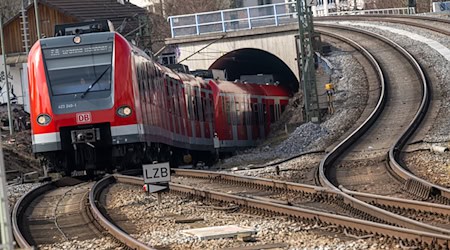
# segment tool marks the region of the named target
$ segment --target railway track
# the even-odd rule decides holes
[[[63,179],[43,185],[31,191],[25,195],[18,201],[14,207],[12,220],[14,236],[19,247],[29,249],[33,246],[37,247],[73,241],[81,241],[104,238],[114,225],[105,218],[98,209],[96,205],[95,195],[92,191],[97,186],[92,182],[86,182],[68,178]],[[136,249],[150,249],[141,243],[134,244],[131,238],[129,241],[122,240],[125,242],[124,246]],[[112,239],[110,245],[120,247],[114,241],[123,237],[125,239],[130,236],[124,234],[110,234],[117,238]]]
[[[397,180],[402,185],[403,189],[419,199],[426,200],[443,204],[450,204],[450,189],[433,183],[422,178],[418,177],[414,174],[414,166],[409,166],[401,160],[403,150],[409,141],[414,140],[421,140],[413,137],[418,133],[415,131],[420,125],[422,120],[424,120],[429,106],[433,105],[430,91],[431,85],[423,71],[420,76],[422,83],[422,87],[424,90],[422,101],[414,118],[414,121],[409,124],[397,141],[391,145],[387,158],[388,170]],[[337,17],[323,18],[323,20],[343,20],[378,21],[394,23],[417,27],[432,31],[443,35],[450,36],[450,20],[430,17],[418,16],[365,16],[363,20],[359,17]],[[428,117],[426,123],[432,123],[433,117]],[[419,64],[414,58],[414,62],[416,68],[420,68]]]
[[[400,150],[399,143],[405,143],[408,137],[419,124],[429,103],[428,84],[419,64],[404,49],[387,39],[371,33],[351,28],[346,28],[332,25],[319,28],[322,32],[336,29],[346,36],[357,40],[360,32],[371,38],[359,38],[366,46],[371,53],[377,52],[376,59],[383,64],[379,67],[384,69],[382,78],[389,82],[381,87],[381,93],[378,104],[364,124],[363,124],[323,158],[319,168],[319,183],[338,192],[343,187],[361,192],[365,192],[391,196],[398,198],[423,197],[423,191],[410,185],[406,182],[397,181],[398,172],[404,169],[397,163],[397,158],[389,153],[388,160],[390,164],[386,166],[384,160],[388,150]],[[355,199],[354,207],[380,218],[389,221],[392,214],[381,211],[377,212],[363,204],[359,200]],[[437,222],[442,228],[442,233],[448,233],[449,226],[445,219],[443,224]],[[403,223],[414,223],[407,219],[402,222],[397,220],[396,225],[407,225]],[[375,44],[380,42],[389,44],[396,52],[382,44]],[[411,219],[417,219],[416,216],[406,215]],[[394,58],[391,54],[401,54]],[[399,70],[398,66],[408,68]],[[403,85],[413,83],[411,87]],[[389,68],[392,64],[397,66]],[[360,161],[353,159],[359,157]],[[372,38],[381,39],[377,41]],[[429,220],[423,220],[429,223]]]
[[[369,21],[394,23],[399,24],[421,28],[439,33],[445,35],[450,36],[450,20],[446,19],[430,17],[422,16],[383,15],[382,15],[366,15],[362,16],[340,16],[318,17],[313,20],[321,22],[324,21],[356,21],[367,22]]]
[[[382,192],[394,194],[398,192],[399,187],[419,199],[426,199],[443,204],[450,204],[449,196],[450,190],[428,182],[417,177],[406,169],[408,167],[400,165],[399,158],[403,148],[424,117],[430,102],[430,97],[429,84],[424,73],[419,64],[412,56],[399,46],[395,45],[400,52],[410,61],[410,65],[416,70],[412,70],[410,76],[415,76],[418,78],[407,80],[406,76],[399,78],[400,74],[393,71],[387,77],[393,81],[398,81],[389,83],[385,95],[389,93],[390,97],[384,106],[388,108],[383,110],[381,105],[374,112],[381,114],[381,119],[367,119],[367,129],[371,133],[366,135],[348,152],[362,152],[367,151],[367,148],[378,148],[382,151],[389,147],[387,158],[388,167],[384,167],[384,162],[378,161],[378,167],[374,168],[369,165],[362,169],[357,170],[356,175],[359,176],[377,172],[378,177],[372,174],[372,178],[386,178],[387,174],[394,176],[398,183],[390,187],[391,191],[387,190],[381,191]],[[330,160],[336,160],[339,155],[344,153],[344,149],[355,143],[357,137],[350,136],[338,146],[322,160],[321,169],[321,181],[327,186],[336,188],[339,185],[352,185],[351,182],[359,183],[352,188],[357,188],[358,185],[365,188],[372,183],[376,183],[377,179],[367,180],[350,180],[346,182],[341,177],[341,184],[337,180],[339,172],[336,172],[336,167],[324,168],[325,165],[329,164]],[[354,29],[332,26],[345,32],[352,32]],[[392,58],[389,58],[384,66],[387,70],[392,62]],[[351,174],[341,171],[341,176],[353,176]],[[406,82],[417,82],[412,86],[405,85]],[[390,173],[378,174],[386,168]],[[418,92],[422,92],[422,96],[414,95],[413,91]],[[399,119],[404,119],[403,124],[398,124]],[[406,117],[399,116],[401,113],[410,115]],[[356,171],[351,169],[353,166],[346,168],[352,171]],[[391,185],[383,185],[382,189]],[[404,69],[397,72],[404,73]],[[398,132],[392,133],[395,128]],[[382,60],[380,55],[378,60]],[[341,159],[342,163],[346,159]],[[406,106],[407,111],[403,110]],[[334,176],[331,174],[334,170]],[[399,62],[393,65],[398,65]],[[394,99],[397,103],[393,102]]]
[[[337,178],[331,181],[326,177],[334,190],[328,190],[318,187],[258,179],[249,180],[236,180],[239,178],[216,173],[202,173],[208,177],[190,176],[194,178],[207,179],[209,183],[220,182],[231,183],[240,187],[251,187],[260,190],[255,194],[243,195],[242,189],[237,195],[224,194],[212,191],[207,191],[172,183],[170,188],[173,193],[187,194],[214,200],[236,203],[249,211],[257,211],[261,213],[271,213],[287,215],[312,223],[319,222],[325,226],[334,225],[341,231],[348,230],[356,234],[372,233],[389,237],[402,239],[404,243],[411,246],[434,247],[449,248],[448,223],[450,210],[448,206],[388,197],[352,191],[345,188],[352,185],[340,186],[340,182]],[[133,239],[109,220],[104,211],[95,204],[104,188],[115,181],[142,185],[142,180],[131,179],[116,176],[114,180],[109,177],[106,181],[95,184],[80,184],[73,187],[42,187],[32,195],[26,197],[15,213],[15,218],[24,217],[31,215],[37,216],[28,218],[29,228],[18,229],[17,237],[21,243],[21,247],[52,243],[46,239],[49,235],[55,240],[66,240],[76,235],[80,238],[96,236],[101,237],[103,229],[94,224],[99,224],[117,239],[130,247],[138,249],[145,249],[149,247]],[[426,199],[445,204],[449,204],[449,192],[441,187],[423,181],[413,175],[397,162],[401,149],[415,129],[407,129],[396,143],[389,148],[388,160],[391,170],[386,174],[394,175],[404,189],[417,198]],[[384,214],[380,216],[380,211],[368,212],[371,208],[356,202],[356,200],[411,218],[417,218],[430,224],[434,224],[447,229],[442,230],[438,227],[431,227],[402,219],[390,220],[396,216]],[[322,212],[312,211],[322,203],[339,200],[340,206],[349,209],[340,211],[338,215],[332,215],[333,208],[324,208]],[[80,218],[89,218],[86,224],[93,231],[79,235],[73,225]],[[87,199],[87,190],[92,187],[92,191],[89,195],[90,208],[74,212],[73,206],[82,207]],[[322,162],[321,167],[336,160],[331,151]],[[50,195],[41,198],[39,203],[32,205],[34,198],[44,191]],[[43,235],[38,233],[53,223],[56,229]],[[311,204],[302,207],[294,200],[298,200],[308,198]],[[284,195],[290,192],[299,194],[285,200],[280,199],[280,194]],[[359,216],[362,220],[348,218],[348,210]],[[425,111],[421,110],[410,120],[419,120]],[[176,170],[178,176],[198,175],[198,173],[193,174]],[[363,220],[368,218],[374,221],[393,224],[394,226],[384,225]],[[360,127],[371,127],[369,119],[379,114],[371,113],[367,123]],[[15,226],[20,227],[28,222],[16,219]],[[53,207],[53,214],[46,211],[40,211],[42,207]],[[338,148],[349,141],[345,141],[335,148],[341,155],[343,150]],[[427,105],[422,97],[422,102],[417,109],[425,108]],[[57,218],[72,217],[66,222]],[[358,131],[350,136],[363,133]],[[65,212],[57,216],[61,210]],[[437,223],[433,215],[439,219]],[[57,188],[57,192],[50,194]],[[73,199],[78,201],[72,204]],[[79,217],[73,217],[74,213]],[[386,101],[382,99],[379,103]]]
[[[220,191],[211,191],[209,187],[203,188],[195,188],[201,184],[198,181],[189,185],[183,185],[171,182],[169,186],[171,192],[190,199],[199,198],[210,201],[220,202],[223,204],[229,204],[238,205],[240,212],[254,213],[267,216],[278,215],[287,216],[292,219],[312,224],[318,224],[324,227],[329,227],[341,232],[357,235],[377,235],[391,238],[392,239],[401,239],[402,244],[406,246],[417,246],[434,249],[435,248],[448,248],[450,241],[450,236],[441,234],[392,226],[380,223],[358,219],[336,214],[293,206],[275,199],[261,199],[254,197],[246,197],[239,195],[227,193],[228,189],[222,189]],[[280,182],[266,179],[256,178],[252,178],[215,172],[184,170],[176,170],[176,177],[184,177],[204,179],[213,182],[218,182],[222,181],[228,185],[238,185],[241,189],[243,186],[277,193],[296,192],[305,194],[330,195],[330,196],[337,195],[332,191],[323,189],[319,187],[305,186],[293,183]],[[142,186],[143,178],[127,176],[115,175],[105,178],[103,181],[109,185],[116,182]],[[442,209],[446,213],[450,210]],[[411,201],[402,201],[406,203]],[[434,207],[439,206],[434,204]]]

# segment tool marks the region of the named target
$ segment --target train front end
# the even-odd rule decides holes
[[[114,165],[113,156],[122,154],[116,152],[119,145],[139,142],[138,127],[134,110],[133,83],[130,46],[124,38],[114,32],[104,32],[84,33],[78,29],[73,35],[67,34],[51,38],[42,39],[35,44],[30,52],[28,61],[32,135],[32,142],[33,152],[43,157],[43,163],[51,169],[69,174],[75,171],[85,171],[89,174],[97,170],[112,170]]]

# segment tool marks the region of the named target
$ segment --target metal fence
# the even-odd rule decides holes
[[[170,23],[172,38],[187,36],[193,36],[203,34],[217,33],[244,30],[260,27],[264,27],[277,26],[297,22],[297,17],[296,2],[290,2],[288,3],[282,3],[224,10],[219,11],[207,12],[185,15],[171,16],[168,18]],[[327,13],[329,15],[349,15],[372,14],[414,14],[414,8],[398,8],[394,9],[372,10],[336,12]],[[328,5],[328,8],[332,9],[334,5]],[[317,9],[322,8],[319,5]]]
[[[408,15],[415,14],[415,8],[413,7],[407,7],[405,8],[400,8],[380,9],[363,10],[349,11],[331,12],[330,11],[329,16],[343,15],[372,15],[376,14],[383,15]]]

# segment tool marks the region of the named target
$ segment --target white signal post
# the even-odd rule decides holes
[[[169,186],[166,184],[171,181],[170,168],[168,161],[167,163],[163,163],[149,164],[143,165],[143,173],[146,192],[151,193],[157,193],[158,200],[158,204],[161,205],[161,191],[165,190]]]

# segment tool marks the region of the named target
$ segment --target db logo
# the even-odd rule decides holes
[[[92,121],[91,118],[91,114],[90,112],[87,112],[83,113],[77,113],[76,116],[76,122],[79,123],[90,123]]]

